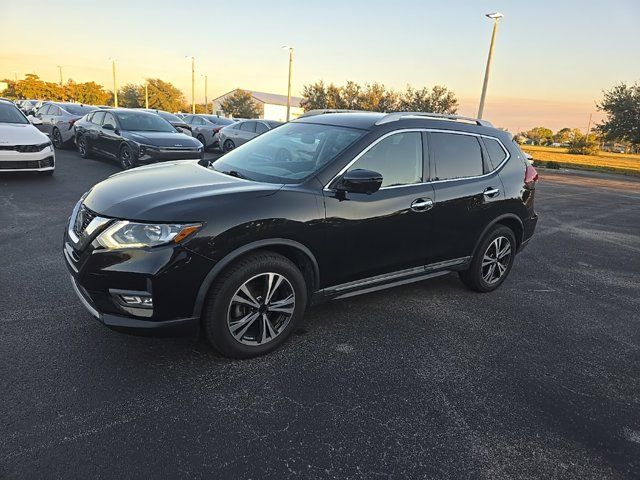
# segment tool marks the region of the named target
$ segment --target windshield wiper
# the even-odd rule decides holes
[[[230,170],[226,171],[220,171],[220,173],[221,173],[238,178],[248,180],[252,180],[252,179],[241,173],[236,170]]]

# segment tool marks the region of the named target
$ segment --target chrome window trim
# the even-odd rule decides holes
[[[445,129],[429,128],[409,128],[391,131],[385,134],[375,140],[365,148],[357,155],[344,167],[323,187],[323,191],[333,192],[335,189],[329,187],[335,180],[341,176],[356,162],[373,147],[386,138],[394,134],[410,132],[426,132],[445,133],[487,138],[496,140],[501,147],[505,151],[506,156],[501,163],[490,172],[481,175],[440,180],[432,180],[416,183],[381,187],[380,190],[409,187],[414,186],[431,184],[483,178],[498,172],[506,163],[510,159],[511,155],[500,139],[494,136],[484,134]]]

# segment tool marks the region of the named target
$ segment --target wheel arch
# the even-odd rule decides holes
[[[214,281],[224,269],[240,258],[250,253],[260,250],[269,250],[281,254],[296,264],[301,271],[307,282],[307,289],[310,296],[319,286],[319,270],[318,263],[313,253],[304,245],[294,240],[283,238],[271,238],[252,242],[242,246],[232,251],[223,257],[209,272],[203,281],[198,291],[194,307],[193,315],[199,317],[201,316],[206,297]]]
[[[478,238],[474,247],[472,257],[475,255],[480,244],[486,235],[492,228],[498,224],[504,225],[512,230],[516,239],[516,248],[519,249],[522,244],[524,231],[523,221],[515,214],[509,213],[498,216],[487,225]]]

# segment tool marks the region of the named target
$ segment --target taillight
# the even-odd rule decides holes
[[[213,133],[214,135],[220,131],[222,127],[217,127],[213,129]]]
[[[73,126],[79,118],[77,118],[75,119],[69,120],[69,125],[68,130],[71,130]]]
[[[539,176],[537,170],[532,166],[530,165],[526,167],[525,177],[524,181],[526,186],[529,188],[533,188],[538,180]]]

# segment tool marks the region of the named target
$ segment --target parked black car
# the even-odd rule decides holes
[[[201,327],[211,344],[223,354],[234,357],[248,357],[268,352],[282,343],[300,322],[306,306],[458,271],[463,282],[475,291],[488,292],[502,284],[510,271],[516,254],[530,241],[538,218],[533,207],[537,175],[509,134],[481,121],[416,113],[343,113],[318,115],[287,123],[237,148],[209,166],[190,161],[144,167],[113,176],[91,188],[76,205],[65,233],[64,254],[74,287],[85,307],[105,325],[124,332],[194,331]]]
[[[169,122],[178,132],[193,136],[191,127],[181,118],[175,115],[168,112],[162,110],[152,109],[141,109],[144,111],[155,113],[161,117]]]
[[[204,150],[200,142],[190,136],[179,132],[167,121],[156,114],[139,110],[121,109],[112,109],[108,110],[95,110],[74,123],[75,142],[81,156],[85,159],[94,153],[118,160],[124,170],[137,166],[161,161],[187,159],[203,159]]]

